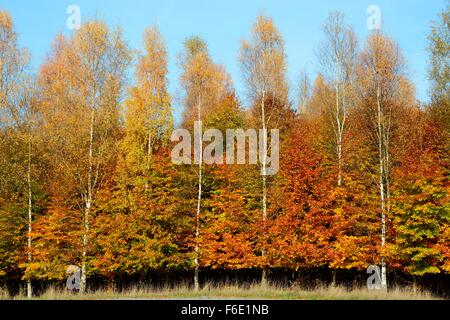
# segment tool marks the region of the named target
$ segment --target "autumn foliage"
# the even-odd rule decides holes
[[[192,132],[194,120],[201,119],[204,129],[215,128],[225,134],[225,129],[280,128],[280,169],[276,175],[261,178],[260,164],[177,165],[172,162],[173,100],[168,90],[168,53],[163,37],[156,26],[147,29],[143,35],[144,52],[134,56],[119,30],[112,30],[102,21],[90,21],[69,37],[58,34],[47,57],[35,75],[27,71],[28,53],[18,46],[12,18],[4,10],[0,12],[0,279],[65,280],[68,265],[82,265],[85,278],[98,277],[110,280],[126,276],[144,276],[153,272],[207,270],[266,272],[285,269],[300,274],[307,269],[364,271],[369,265],[386,262],[388,272],[395,271],[414,276],[450,273],[450,158],[448,93],[441,86],[448,88],[448,42],[446,66],[433,65],[436,90],[428,106],[416,101],[413,85],[404,71],[405,62],[397,42],[381,32],[373,32],[360,47],[350,26],[344,25],[345,40],[336,65],[345,66],[345,74],[329,66],[310,84],[302,82],[303,93],[300,111],[290,99],[283,39],[271,18],[258,17],[248,40],[242,42],[239,58],[248,97],[238,97],[225,67],[214,62],[204,41],[198,37],[188,38],[179,57],[181,98],[185,108],[180,124]],[[329,41],[333,42],[332,30],[343,23],[344,15],[332,14],[325,30]],[[133,82],[127,75],[134,58],[136,63]],[[433,32],[431,45],[440,40],[437,26]],[[328,46],[321,51],[324,65]],[[447,78],[443,77],[439,68],[447,68]],[[448,10],[441,19],[448,19]]]

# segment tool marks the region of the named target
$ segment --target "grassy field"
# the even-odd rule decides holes
[[[217,286],[207,285],[198,291],[193,290],[187,286],[182,286],[174,288],[135,287],[125,291],[118,292],[110,290],[100,290],[83,294],[84,295],[72,293],[66,290],[51,288],[35,299],[135,299],[284,299],[289,300],[293,299],[302,300],[371,300],[384,299],[397,300],[438,299],[427,292],[415,292],[410,288],[395,288],[385,292],[380,290],[356,289],[349,290],[343,287],[319,287],[313,290],[309,290],[293,287],[289,288],[274,286],[261,287],[260,285],[256,285],[245,288],[233,285],[216,287]],[[11,298],[4,289],[0,293],[0,299],[27,299],[23,294]]]

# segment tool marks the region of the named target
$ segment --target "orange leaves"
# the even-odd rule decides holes
[[[216,221],[209,219],[210,227],[203,231],[199,242],[201,247],[201,253],[200,257],[202,265],[206,267],[234,270],[252,268],[257,264],[256,257],[254,253],[254,238],[251,231],[247,229],[243,230],[241,223],[233,221],[228,221],[219,217]]]
[[[257,221],[260,221],[258,213],[249,209],[246,203],[247,196],[243,190],[239,189],[237,185],[242,181],[239,176],[239,170],[238,166],[232,166],[222,165],[215,168],[212,172],[219,186],[213,193],[205,206],[207,211],[204,213],[203,224],[200,234],[199,245],[200,243],[200,261],[201,265],[215,269],[219,268],[224,269],[243,269],[255,267],[259,265],[259,260],[257,252],[257,238],[260,230]]]
[[[50,207],[46,213],[37,219],[33,226],[32,239],[33,237],[32,255],[33,259],[31,264],[26,264],[25,277],[48,279],[62,279],[65,277],[66,267],[70,265],[77,265],[80,261],[82,225],[81,224],[81,214],[75,210],[70,209],[60,205],[55,198],[54,205]]]
[[[326,262],[326,256],[324,252],[324,246],[329,237],[328,233],[330,223],[325,212],[322,208],[321,195],[325,194],[326,186],[321,179],[323,172],[320,162],[320,156],[314,152],[302,134],[303,130],[308,130],[297,125],[288,140],[281,167],[283,198],[279,203],[282,211],[275,216],[269,229],[270,238],[269,243],[277,251],[272,251],[269,255],[277,265],[282,265],[288,262],[297,268],[307,265],[320,265]]]
[[[374,261],[377,251],[375,244],[377,239],[375,235],[371,236],[372,230],[377,230],[376,223],[376,210],[364,193],[365,189],[360,187],[358,181],[352,181],[352,175],[347,175],[344,187],[336,187],[336,178],[328,163],[326,156],[320,148],[316,148],[315,136],[316,132],[306,120],[297,123],[287,140],[283,154],[281,166],[281,177],[273,193],[273,217],[269,229],[269,247],[274,246],[269,254],[271,262],[275,266],[289,265],[293,268],[327,265],[334,268],[351,268],[362,269]]]

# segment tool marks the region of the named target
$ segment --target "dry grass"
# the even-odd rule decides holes
[[[215,286],[211,284],[207,284],[200,291],[194,291],[190,286],[181,286],[174,288],[157,288],[145,286],[137,286],[121,292],[109,290],[99,290],[82,294],[74,294],[68,291],[54,288],[50,288],[35,299],[43,299],[50,300],[57,299],[61,300],[80,299],[191,299],[273,299],[296,300],[377,300],[381,299],[398,300],[421,300],[438,299],[427,292],[416,292],[415,294],[411,288],[394,288],[386,292],[379,290],[370,290],[363,288],[349,290],[343,287],[319,287],[313,290],[308,290],[295,287],[287,288],[274,285],[262,287],[261,285],[255,285],[245,288],[237,285]],[[13,297],[8,296],[5,290],[0,289],[0,299],[27,299],[23,294]]]
[[[6,289],[1,287],[0,288],[0,300],[10,299],[9,295]]]

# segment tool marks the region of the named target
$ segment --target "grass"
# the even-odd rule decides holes
[[[214,286],[216,285],[208,284],[201,289],[195,292],[190,286],[181,286],[174,288],[157,288],[145,286],[138,286],[119,292],[111,290],[100,290],[84,293],[86,294],[75,294],[66,290],[58,289],[53,287],[48,289],[42,294],[34,299],[54,300],[53,299],[65,300],[82,299],[199,299],[273,299],[296,300],[377,300],[381,299],[398,300],[421,300],[438,299],[427,292],[421,291],[415,292],[410,288],[406,287],[402,288],[394,288],[386,292],[379,290],[369,290],[365,288],[359,288],[350,290],[343,287],[338,287],[324,286],[309,290],[293,287],[289,288],[273,285],[263,287],[260,285],[253,285],[249,287],[244,287],[236,285]],[[0,289],[0,299],[27,299],[23,293],[13,297],[9,296],[4,289]]]

